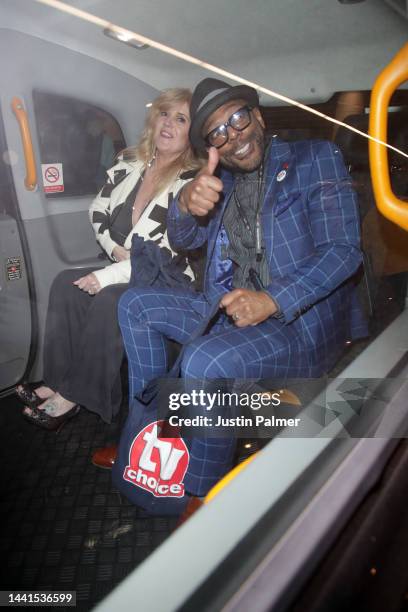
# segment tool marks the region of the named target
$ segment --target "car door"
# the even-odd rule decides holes
[[[42,375],[42,344],[50,284],[59,271],[68,268],[79,268],[105,265],[88,218],[88,209],[93,197],[103,183],[105,171],[112,163],[116,153],[125,146],[135,143],[144,121],[146,104],[156,95],[156,91],[145,83],[112,66],[69,48],[11,29],[0,29],[0,151],[0,254],[2,261],[0,268],[0,391],[6,392],[22,379],[40,380]]]

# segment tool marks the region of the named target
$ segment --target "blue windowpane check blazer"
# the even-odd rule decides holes
[[[266,290],[279,306],[282,325],[292,325],[309,347],[314,376],[326,372],[333,366],[343,348],[346,340],[367,335],[367,325],[358,302],[353,275],[361,265],[360,226],[357,199],[339,149],[329,141],[303,141],[287,143],[274,138],[270,147],[264,170],[265,189],[261,215],[264,248],[268,263],[271,281]],[[207,242],[207,257],[205,279],[205,295],[210,300],[230,289],[232,265],[230,260],[223,259],[224,246],[227,239],[222,223],[223,215],[234,185],[234,175],[222,169],[220,176],[224,186],[222,198],[204,224],[191,215],[180,213],[177,197],[170,205],[168,217],[168,237],[175,249],[194,249]]]

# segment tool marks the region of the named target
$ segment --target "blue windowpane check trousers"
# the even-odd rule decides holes
[[[309,364],[308,347],[303,344],[302,339],[290,326],[286,326],[273,317],[260,324],[239,329],[221,312],[217,321],[206,335],[197,339],[187,347],[181,365],[181,375],[186,378],[196,379],[275,378],[311,377]],[[122,296],[119,303],[119,320],[129,364],[130,398],[140,392],[150,380],[164,375],[167,370],[166,338],[184,345],[210,309],[204,296],[183,290],[129,289]]]

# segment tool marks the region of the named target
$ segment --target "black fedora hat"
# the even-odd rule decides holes
[[[220,80],[212,78],[206,78],[197,85],[193,93],[190,109],[191,124],[189,134],[190,141],[194,148],[201,152],[205,150],[206,144],[202,134],[202,129],[209,116],[221,106],[230,101],[237,99],[243,99],[252,107],[257,107],[259,104],[259,99],[257,91],[253,88],[245,85],[232,86]]]

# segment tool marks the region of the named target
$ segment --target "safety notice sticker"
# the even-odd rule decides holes
[[[44,188],[44,192],[46,193],[63,192],[64,190],[63,174],[62,163],[54,163],[50,164],[42,164],[42,176]]]
[[[6,269],[7,275],[6,277],[8,281],[12,281],[17,280],[22,278],[21,263],[21,257],[7,257],[6,262]]]

